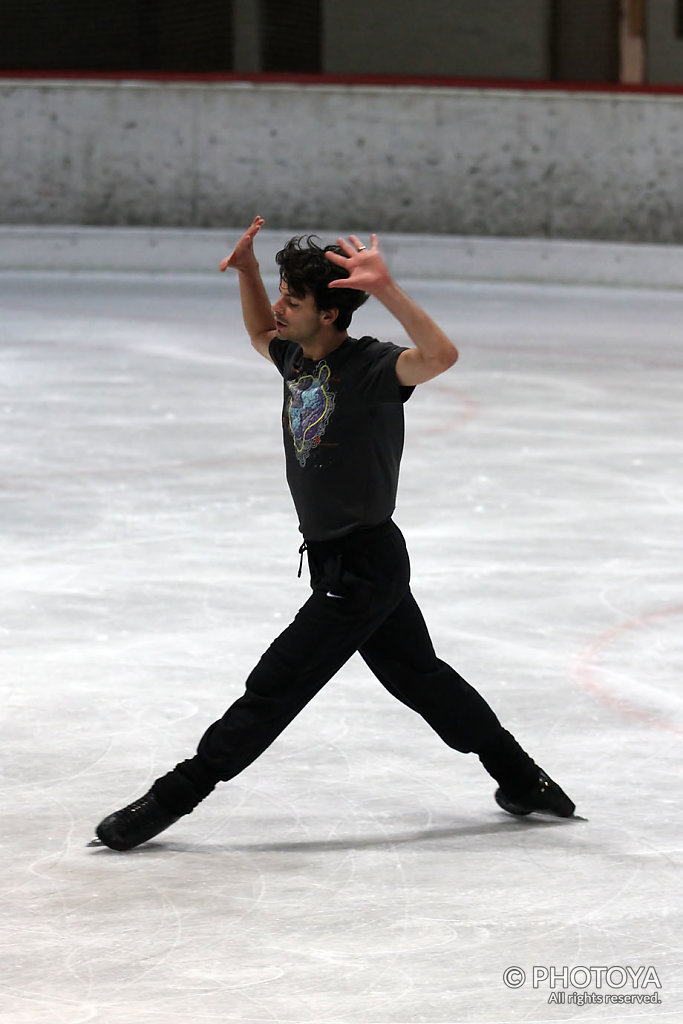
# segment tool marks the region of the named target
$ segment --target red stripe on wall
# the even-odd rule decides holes
[[[219,83],[242,82],[260,84],[329,85],[443,88],[538,91],[663,95],[683,95],[683,84],[624,84],[620,83],[499,79],[384,75],[268,73],[216,72],[191,73],[129,70],[106,71],[58,70],[52,69],[0,70],[0,78],[25,80],[148,81],[163,83],[185,82],[190,83]]]

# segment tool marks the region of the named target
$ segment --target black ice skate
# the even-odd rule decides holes
[[[96,827],[96,838],[91,841],[90,846],[103,845],[117,851],[127,851],[149,840],[163,831],[178,820],[179,816],[168,812],[161,804],[151,789],[147,794],[124,808],[109,815]]]
[[[554,781],[549,778],[545,772],[539,770],[537,782],[522,795],[513,799],[508,797],[500,788],[495,791],[495,800],[502,809],[515,816],[525,816],[535,812],[567,818],[574,815],[575,805],[571,800]]]

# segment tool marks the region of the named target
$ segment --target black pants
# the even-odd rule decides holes
[[[245,693],[203,735],[195,757],[182,763],[155,784],[158,797],[171,808],[186,813],[220,781],[230,780],[252,763],[271,743],[357,650],[389,693],[422,716],[448,746],[463,752],[476,752],[487,769],[511,795],[529,787],[535,764],[503,727],[485,700],[452,668],[436,656],[424,619],[409,587],[410,569],[405,543],[399,530],[392,521],[370,530],[359,531],[335,542],[308,542],[312,594],[283,633],[271,644],[247,679]]]

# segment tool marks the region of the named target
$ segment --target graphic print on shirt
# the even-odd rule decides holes
[[[320,442],[335,407],[335,397],[327,385],[332,374],[326,362],[319,362],[313,374],[303,375],[294,380],[287,380],[290,397],[288,412],[288,424],[298,462],[303,468],[310,453]]]

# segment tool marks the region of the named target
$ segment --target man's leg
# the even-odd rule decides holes
[[[244,693],[203,735],[197,749],[197,757],[211,773],[215,782],[231,780],[267,749],[286,727],[350,658],[390,611],[381,600],[373,608],[360,611],[343,598],[329,597],[324,592],[316,591],[299,611],[293,621],[265,652],[247,679]]]
[[[372,542],[348,541],[344,559],[325,555],[313,569],[316,589],[287,629],[271,644],[247,680],[245,692],[203,735],[195,756],[183,762],[155,782],[147,796],[103,820],[96,831],[100,841],[117,849],[128,849],[154,836],[199,804],[220,781],[231,779],[256,759],[390,614],[408,588],[409,569],[404,543],[397,530],[388,528],[372,536]]]
[[[556,806],[530,806],[528,795],[539,786],[539,774],[555,786],[503,726],[484,698],[452,668],[436,656],[423,616],[412,595],[409,591],[401,602],[360,649],[360,654],[385,688],[410,708],[418,712],[448,745],[464,753],[475,751],[484,767],[501,787],[495,798],[510,813],[525,814],[535,810],[545,810],[567,816],[573,814],[574,804],[556,787],[564,800],[538,798],[537,803]],[[541,789],[548,790],[546,783],[541,781]]]

